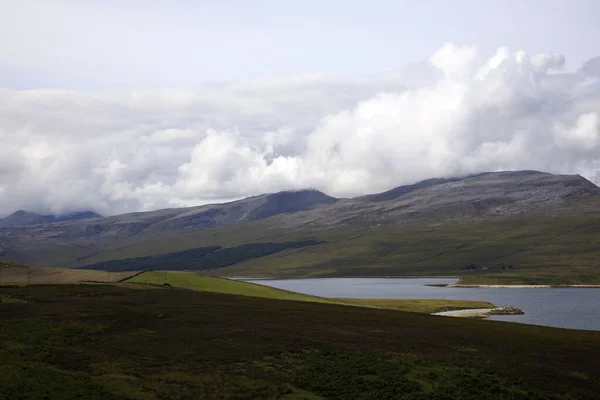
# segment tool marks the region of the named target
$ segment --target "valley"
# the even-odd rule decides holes
[[[263,195],[224,204],[164,210],[40,225],[0,228],[0,258],[34,266],[109,270],[188,269],[219,276],[263,276],[286,277],[317,276],[462,276],[466,283],[578,285],[600,283],[597,252],[600,241],[600,189],[582,177],[553,175],[534,171],[520,171],[480,174],[463,178],[431,180],[397,188],[380,194],[349,199],[335,199],[317,191],[311,190]]]

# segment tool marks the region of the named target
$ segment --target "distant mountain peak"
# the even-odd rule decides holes
[[[10,216],[20,217],[25,216],[39,216],[39,214],[23,210],[18,210],[11,214]]]
[[[18,210],[7,217],[3,219],[0,219],[0,227],[21,227],[45,224],[58,222],[62,222],[95,218],[102,218],[102,216],[92,211],[87,210],[85,211],[72,212],[58,215],[44,215],[24,210]]]
[[[331,199],[335,200],[335,198],[328,195],[318,190],[314,189],[296,189],[294,190],[287,190],[271,193],[264,195],[267,197],[285,197],[289,198],[296,197],[298,198],[303,197],[307,198],[309,197],[313,199],[320,199],[324,200]]]
[[[331,205],[339,200],[315,189],[301,189],[299,190],[290,190],[267,194],[259,196],[261,202],[252,206],[237,220],[253,221],[268,218],[276,215],[308,210],[321,205]],[[237,202],[237,205],[244,207],[245,203],[251,199],[244,199]]]
[[[399,186],[390,190],[380,193],[362,196],[355,198],[355,200],[378,202],[393,200],[417,190],[426,189],[439,185],[448,184],[465,181],[471,183],[478,181],[483,185],[492,185],[498,181],[502,181],[506,183],[512,182],[516,185],[521,184],[552,184],[561,184],[572,186],[580,186],[584,189],[593,189],[598,187],[588,180],[578,175],[555,175],[550,173],[533,170],[517,170],[511,171],[485,172],[457,177],[443,178],[432,178],[417,182],[413,184]]]

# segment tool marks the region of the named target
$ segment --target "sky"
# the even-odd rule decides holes
[[[594,0],[486,1],[349,1],[126,1],[0,1],[0,218],[19,209],[58,214],[91,209],[104,215],[226,201],[267,192],[314,188],[342,198],[385,190],[427,178],[455,176],[484,171],[535,169],[554,173],[579,174],[600,185],[600,24],[600,3]]]

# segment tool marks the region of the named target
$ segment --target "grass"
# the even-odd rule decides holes
[[[321,303],[289,301],[188,290],[134,290],[126,287],[101,285],[42,285],[38,286],[1,288],[2,295],[28,300],[27,308],[0,303],[0,399],[66,398],[141,399],[391,399],[594,399],[600,390],[600,332],[566,330],[519,324],[434,317],[422,314]]]
[[[361,232],[352,232],[321,238],[328,243],[310,248],[276,254],[229,267],[215,273],[234,275],[281,276],[426,276],[450,275],[467,277],[475,281],[480,277],[492,275],[500,277],[507,283],[517,283],[523,280],[552,284],[571,284],[600,283],[600,265],[597,258],[597,249],[600,242],[600,218],[596,214],[585,217],[536,217],[458,221],[451,223],[418,225],[399,227],[366,228]],[[465,266],[475,264],[482,268],[477,271],[465,270]],[[512,265],[514,270],[503,270],[502,265]]]
[[[27,302],[26,300],[12,297],[8,296],[1,296],[0,299],[0,303],[9,304],[26,304]]]
[[[149,255],[149,248],[156,254],[160,254],[205,246],[237,246],[247,243],[312,240],[324,242],[307,248],[292,249],[212,270],[213,274],[219,276],[265,276],[288,277],[327,276],[432,276],[445,275],[462,276],[480,284],[491,275],[507,284],[518,284],[524,281],[540,284],[599,284],[600,278],[597,250],[600,240],[600,212],[595,208],[583,205],[531,215],[502,218],[491,217],[460,220],[417,221],[409,225],[375,227],[357,223],[325,230],[313,229],[285,229],[280,217],[233,226],[204,229],[200,231],[157,237],[137,238],[120,243],[118,248],[105,248],[85,263],[105,260]],[[478,271],[465,270],[470,263],[480,266]],[[512,265],[514,270],[503,270],[502,265]]]
[[[566,273],[563,268],[534,268],[524,271],[507,271],[500,274],[493,272],[485,274],[463,275],[458,283],[463,284],[486,285],[529,285],[542,284],[555,286],[568,285],[589,285],[600,284],[597,275],[600,268],[589,270],[591,269],[573,267]]]
[[[489,308],[496,307],[491,303],[482,301],[460,300],[417,299],[364,299],[349,298],[345,299],[335,299],[337,300],[359,305],[400,311],[424,313],[428,314],[446,311],[466,309]]]
[[[108,273],[103,271],[81,270],[57,268],[42,268],[28,267],[14,264],[0,263],[0,284],[6,285],[11,284],[18,285],[29,284],[45,284],[70,283],[87,281],[106,282],[117,282],[128,277],[132,276],[134,272],[115,272]]]
[[[156,285],[167,283],[173,287],[202,291],[268,298],[273,299],[342,304],[356,306],[378,308],[402,311],[428,313],[471,308],[491,308],[495,306],[489,302],[464,300],[410,299],[370,299],[348,298],[326,298],[302,294],[252,283],[201,275],[196,273],[188,272],[153,271],[139,274],[126,280],[125,283],[140,283]]]
[[[271,299],[305,301],[316,302],[331,302],[333,301],[320,297],[307,295],[256,284],[215,277],[210,277],[191,272],[152,271],[142,273],[126,280],[127,283],[141,283],[159,285],[166,283],[174,287],[202,291],[268,298]]]
[[[84,266],[81,268],[107,271],[142,271],[159,269],[178,270],[208,270],[226,267],[251,259],[259,258],[292,248],[300,248],[314,245],[319,243],[311,240],[268,243],[250,243],[232,247],[224,248],[217,246],[206,247],[157,255],[152,257],[143,257],[121,260],[114,260]]]
[[[286,226],[286,215],[238,225],[203,229],[198,231],[161,235],[140,235],[114,243],[107,242],[91,243],[71,249],[44,243],[32,244],[30,240],[16,245],[12,259],[26,258],[37,265],[57,265],[69,267],[101,263],[105,261],[148,256],[151,252],[156,258],[165,253],[182,254],[193,249],[214,246],[243,249],[258,244],[292,242],[311,240],[319,243],[308,247],[287,249],[252,259],[234,257],[226,263],[211,263],[215,268],[210,271],[215,276],[307,277],[314,276],[461,276],[475,284],[494,280],[503,284],[600,284],[600,266],[597,249],[600,244],[600,212],[597,204],[584,199],[570,202],[556,209],[547,209],[535,214],[501,217],[472,218],[467,220],[449,219],[443,216],[433,219],[414,219],[403,225],[393,224],[374,226],[366,222],[352,222],[347,225],[324,229],[308,225],[292,229]],[[480,268],[474,271],[465,268],[470,263]],[[502,270],[505,265],[515,267],[510,270]]]

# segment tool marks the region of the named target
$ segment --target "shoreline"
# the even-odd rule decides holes
[[[292,277],[288,276],[280,277],[260,277],[226,276],[220,276],[223,278],[234,280],[291,280],[314,279],[384,279],[460,279],[460,276],[329,276],[325,277],[321,276],[308,276]]]
[[[600,285],[595,285],[591,284],[585,285],[555,285],[539,284],[523,285],[515,284],[517,285],[503,284],[505,285],[499,284],[451,284],[444,287],[457,288],[465,288],[486,289],[503,288],[512,289],[543,288],[600,288]]]
[[[468,309],[456,310],[433,313],[430,315],[441,316],[453,317],[470,318],[485,318],[489,316],[496,315],[523,315],[524,313],[520,310],[510,306],[504,306],[502,307],[488,308]]]
[[[424,286],[436,287],[459,288],[486,289],[497,289],[501,288],[512,289],[551,288],[587,288],[585,289],[595,288],[600,289],[600,284],[585,284],[563,285],[539,284],[464,284],[456,283],[452,284],[438,283],[433,283],[429,284],[424,284]],[[222,276],[222,278],[234,280],[247,281],[293,280],[324,279],[460,279],[460,277],[454,276],[351,276],[329,277],[315,277],[311,276],[297,277],[256,277]]]

